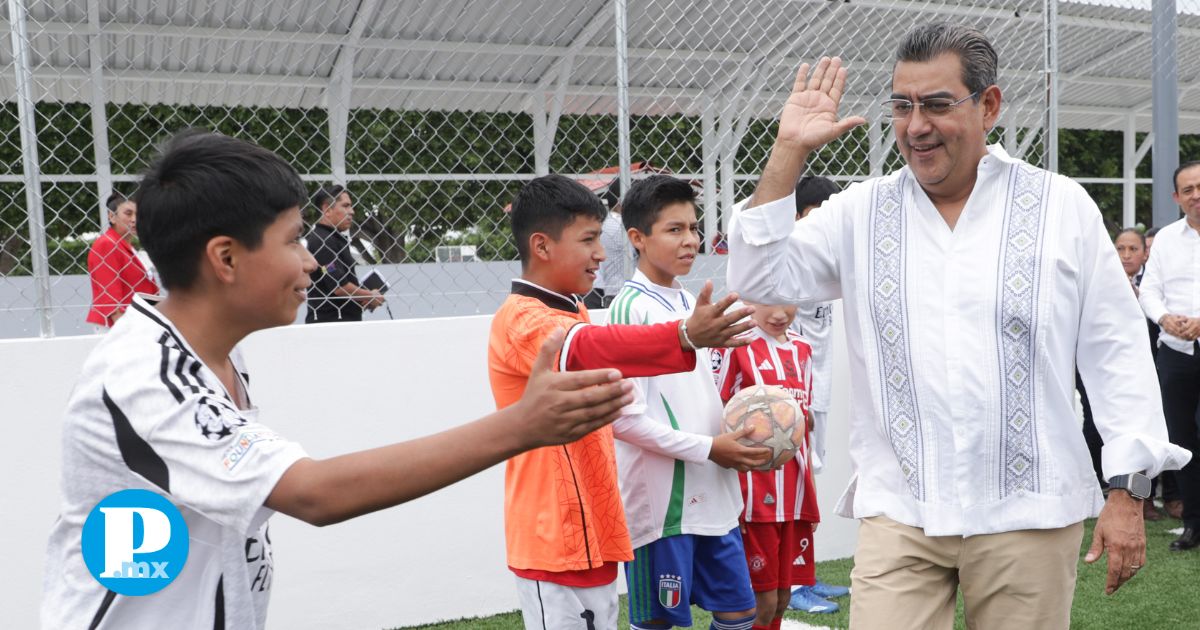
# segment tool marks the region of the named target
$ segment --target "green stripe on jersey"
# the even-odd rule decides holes
[[[608,323],[616,324],[621,323],[619,320],[618,307],[626,293],[623,287],[614,297],[612,303],[610,303],[608,311]]]
[[[610,322],[618,324],[630,324],[630,317],[629,313],[631,305],[634,300],[641,292],[631,287],[625,286],[618,294],[614,301],[610,306],[609,313]]]
[[[681,534],[682,526],[683,502],[685,475],[684,461],[676,459],[674,467],[671,493],[665,519],[662,536],[666,537]],[[664,395],[659,394],[673,429],[679,430],[679,426],[671,408]]]

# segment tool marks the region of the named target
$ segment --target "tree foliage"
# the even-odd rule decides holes
[[[345,163],[359,216],[359,238],[370,240],[369,252],[381,262],[421,262],[432,260],[436,245],[475,244],[481,259],[515,259],[505,209],[526,178],[503,178],[503,174],[531,175],[535,172],[532,121],[526,114],[358,109],[350,114]],[[305,175],[331,173],[329,122],[325,109],[111,105],[106,107],[112,173],[131,177],[144,168],[159,143],[182,129],[199,127],[250,140],[280,154]],[[88,241],[99,229],[102,214],[95,184],[84,182],[43,183],[44,220],[53,273],[83,273]],[[89,176],[96,172],[89,105],[81,103],[40,103],[35,106],[40,170],[46,175]],[[635,116],[630,121],[632,158],[680,173],[699,173],[703,171],[700,119],[683,115]],[[565,115],[560,118],[549,168],[556,172],[584,173],[618,164],[617,118],[610,115]],[[1096,130],[1060,130],[1060,170],[1069,176],[1121,177],[1122,133]],[[24,185],[0,181],[0,274],[26,274],[31,271]],[[811,170],[848,175],[869,174],[867,133],[860,127],[839,144],[824,149],[810,161]],[[754,173],[764,163],[774,134],[774,121],[752,120],[735,159],[738,173]],[[0,176],[19,176],[23,169],[15,103],[0,104]],[[1090,183],[1087,187],[1112,227],[1121,224],[1122,186]],[[1137,187],[1137,221],[1150,224],[1150,186]],[[1200,156],[1200,136],[1180,138],[1182,156]],[[885,161],[885,172],[903,165],[900,156],[892,150]],[[1152,166],[1149,155],[1138,167],[1137,177],[1148,177]],[[132,183],[117,183],[115,189],[132,194]],[[753,182],[740,182],[738,193],[744,197]],[[472,176],[455,179],[427,177],[438,174]]]

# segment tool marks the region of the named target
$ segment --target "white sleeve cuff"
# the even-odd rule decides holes
[[[1165,470],[1179,470],[1191,460],[1191,454],[1188,450],[1161,439],[1143,433],[1123,435],[1105,444],[1102,450],[1102,466],[1105,480],[1120,475],[1141,472],[1152,478]]]
[[[787,238],[795,228],[795,197],[791,195],[766,204],[743,210],[734,214],[743,239],[748,245],[760,246]]]

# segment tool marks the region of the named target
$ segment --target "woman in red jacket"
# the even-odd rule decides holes
[[[106,328],[112,326],[122,315],[136,293],[157,294],[159,288],[136,255],[131,244],[136,232],[136,204],[118,193],[113,193],[107,200],[109,228],[96,239],[91,248],[88,257],[88,267],[92,288],[92,305],[87,317],[87,322]]]

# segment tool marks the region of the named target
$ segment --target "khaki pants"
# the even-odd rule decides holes
[[[957,589],[962,590],[967,628],[974,630],[997,630],[1017,628],[1024,630],[1059,630],[1068,628],[1084,525],[1080,523],[1052,530],[1026,530],[968,537],[953,536],[929,537],[921,530],[881,516],[861,520],[852,581],[850,624],[851,630],[950,630],[953,626]]]

